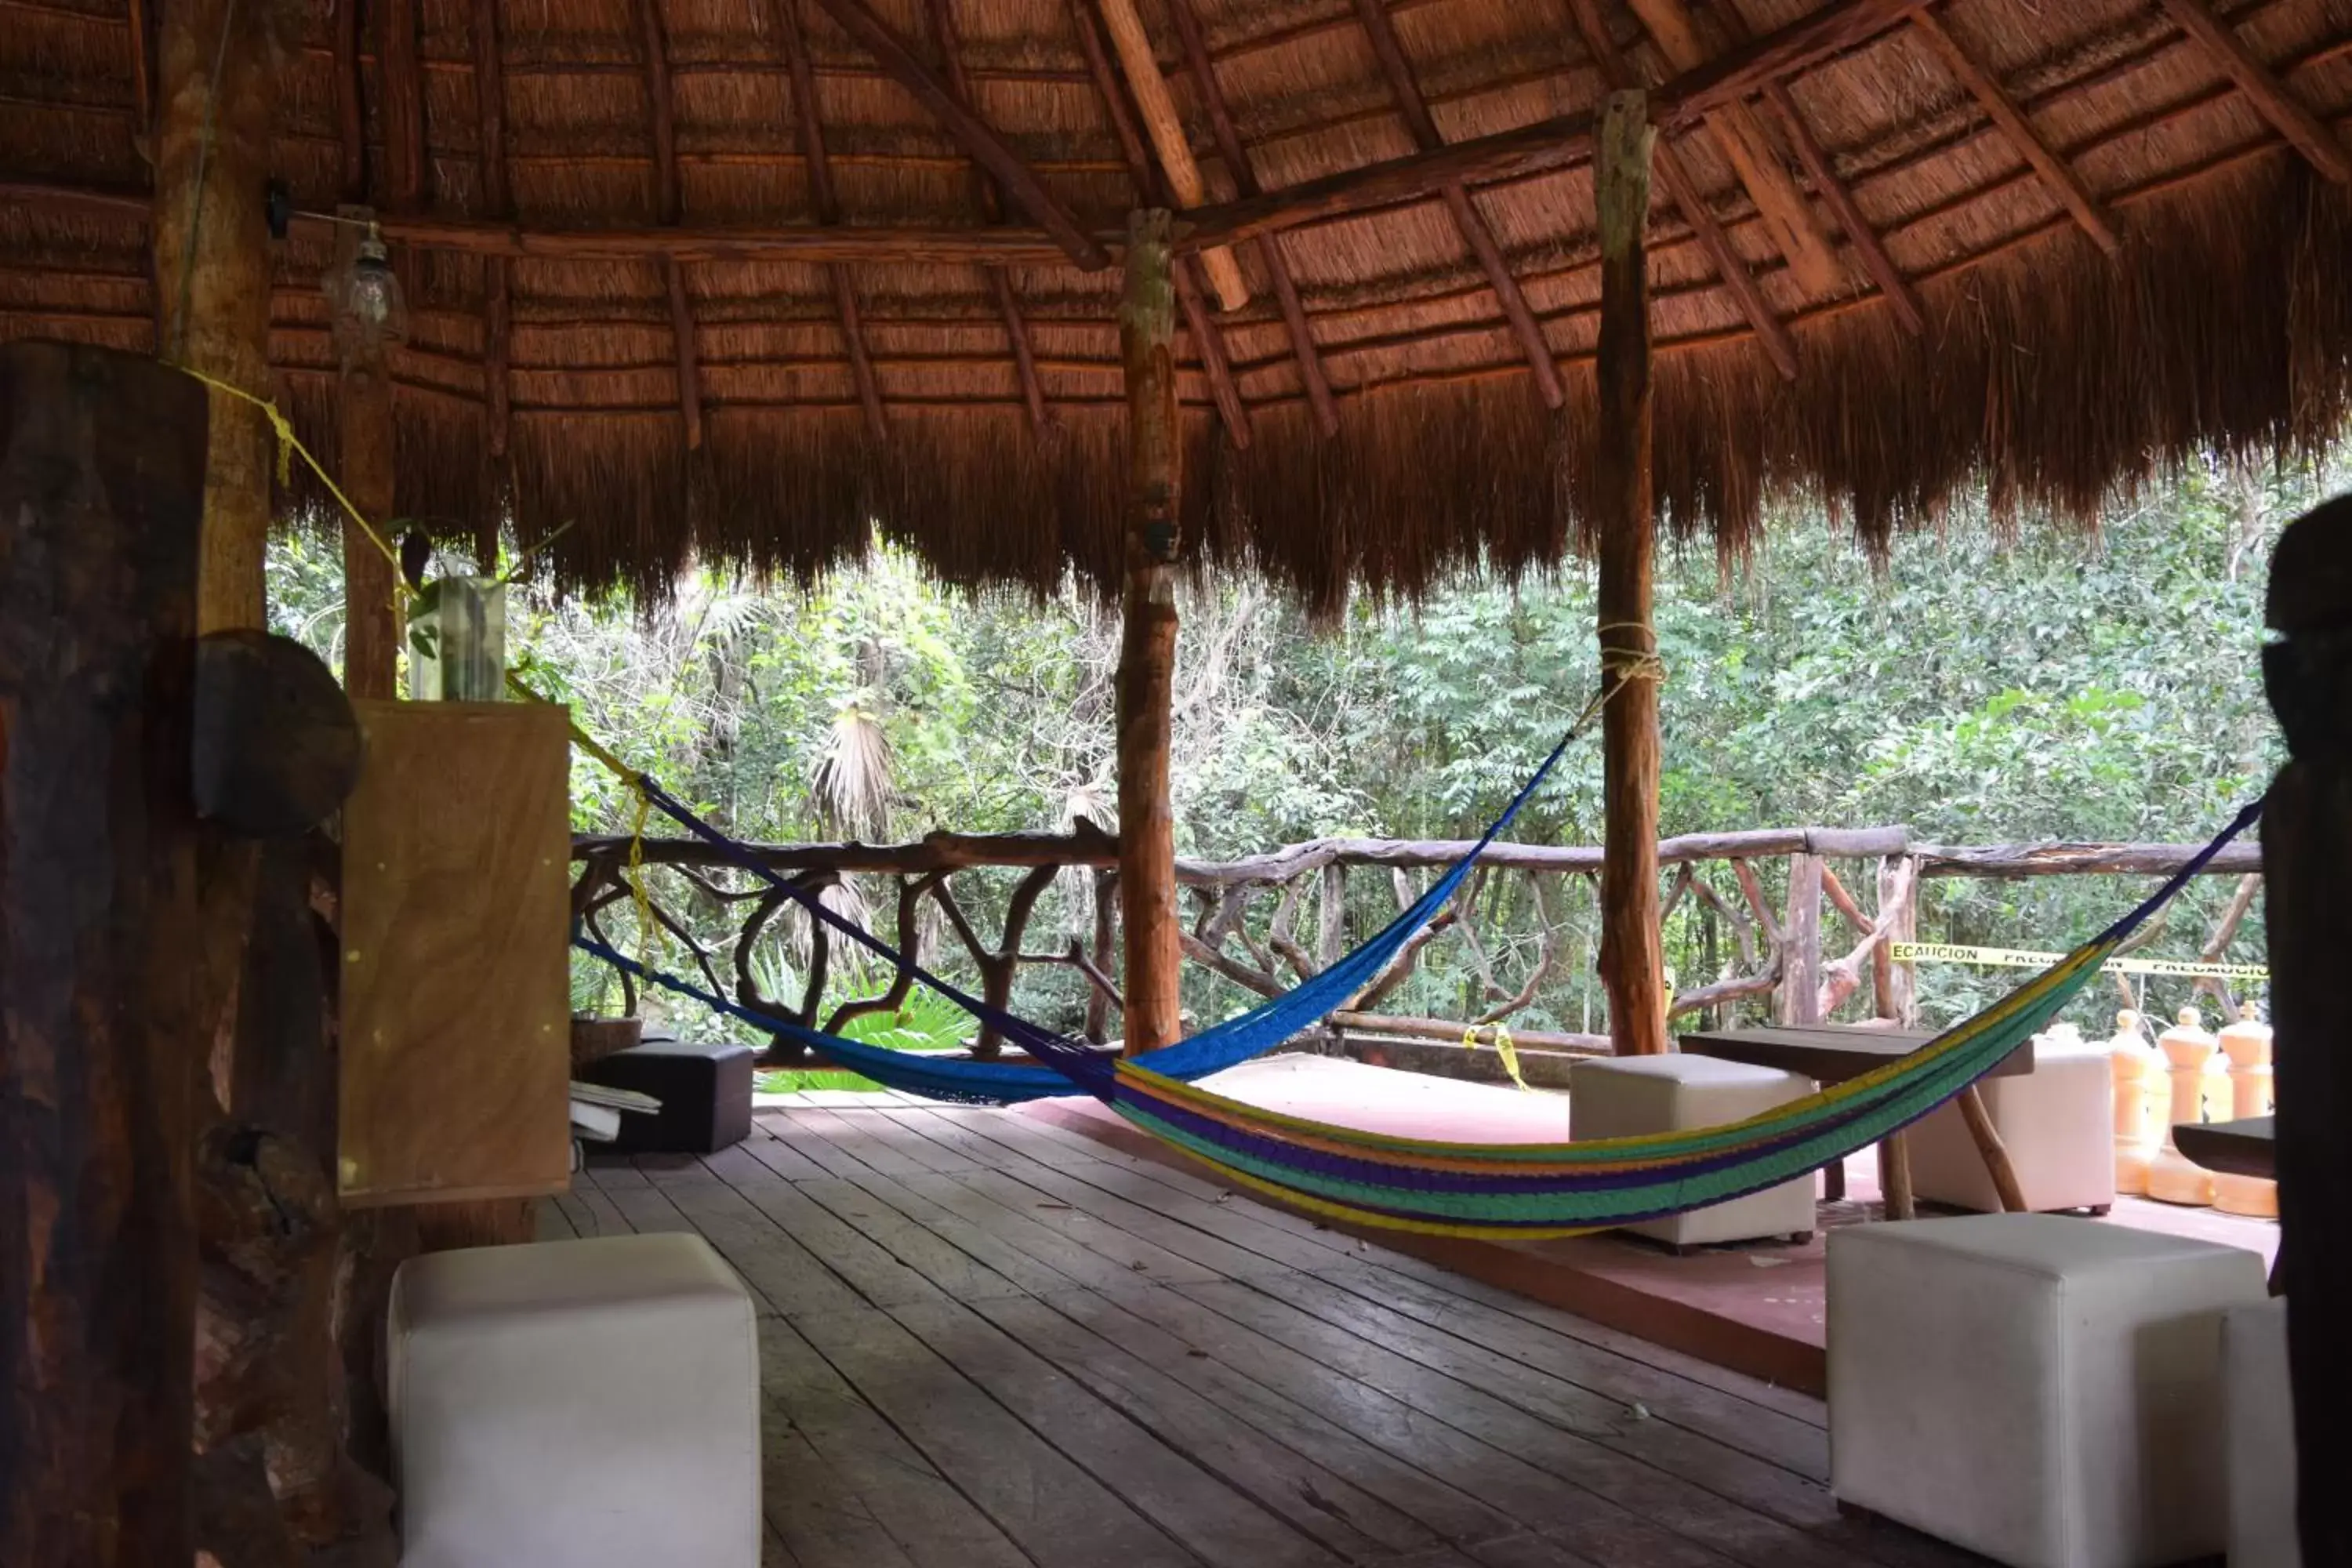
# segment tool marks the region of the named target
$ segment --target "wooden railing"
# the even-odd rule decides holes
[[[1695,940],[1704,978],[1672,995],[1671,1018],[1750,1004],[1785,1024],[1823,1021],[1843,1012],[1905,1024],[1916,1017],[1911,966],[1893,962],[1893,945],[1915,939],[1922,882],[1932,878],[2171,873],[2197,845],[2061,843],[1950,847],[1914,842],[1904,827],[1769,829],[1686,836],[1660,842],[1664,921]],[[1084,980],[1084,1033],[1098,1042],[1114,1027],[1118,1004],[1115,838],[1083,820],[1071,834],[937,835],[889,847],[841,843],[751,847],[747,853],[806,892],[837,897],[847,879],[890,889],[860,912],[899,950],[929,965],[960,967],[989,1002],[1008,1005],[1024,966],[1059,965]],[[1331,1020],[1336,1028],[1459,1041],[1467,1028],[1510,1022],[1562,978],[1574,930],[1564,914],[1572,898],[1592,899],[1601,859],[1598,847],[1496,843],[1454,900]],[[1232,862],[1179,859],[1176,874],[1191,905],[1181,943],[1192,963],[1259,996],[1272,996],[1320,972],[1361,934],[1417,898],[1428,877],[1468,852],[1469,841],[1321,838]],[[647,839],[637,849],[649,912],[673,963],[747,1006],[830,1030],[904,1004],[913,981],[901,970],[884,989],[835,1000],[827,996],[840,944],[822,924],[793,916],[797,996],[767,995],[760,956],[794,900],[743,871],[727,853],[697,840]],[[590,836],[575,842],[574,912],[600,933],[635,907],[629,838]],[[1454,943],[1472,994],[1456,1019],[1382,1012],[1439,941]],[[2224,956],[2260,885],[2260,847],[2233,844],[2205,868],[2240,882],[2203,946],[2208,961]],[[1602,1033],[1512,1027],[1524,1045],[1571,1051],[1607,1048]],[[1028,940],[1050,893],[1062,918],[1063,942],[1036,948]],[[1534,931],[1512,931],[1507,963],[1481,933],[1520,915]],[[996,1055],[1002,1043],[984,1027],[971,1043],[977,1055]],[[2234,1012],[2226,981],[2197,983]],[[1383,872],[1388,887],[1375,895],[1362,874]]]

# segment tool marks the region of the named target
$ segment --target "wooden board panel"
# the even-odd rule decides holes
[[[366,749],[361,781],[345,808],[340,1190],[346,1205],[556,1194],[568,1187],[568,730],[565,710],[547,704],[355,702]]]

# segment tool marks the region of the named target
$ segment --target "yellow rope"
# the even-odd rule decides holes
[[[226,393],[261,409],[271,424],[278,446],[276,470],[280,486],[291,484],[291,458],[299,454],[344,511],[394,567],[394,605],[408,588],[398,574],[399,554],[359,510],[295,433],[289,419],[274,402],[184,364],[163,361],[167,367],[182,372],[211,388]]]

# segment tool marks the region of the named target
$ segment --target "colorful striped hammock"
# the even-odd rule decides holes
[[[1271,1112],[1167,1077],[1139,1061],[1063,1049],[1045,1052],[1049,1063],[1125,1120],[1199,1160],[1233,1183],[1336,1221],[1371,1227],[1489,1239],[1525,1239],[1570,1235],[1665,1216],[1761,1191],[1858,1152],[1926,1115],[1984,1076],[2049,1023],[2131,933],[2260,814],[2257,801],[2143,904],[2015,993],[1906,1055],[1866,1075],[1733,1125],[1570,1143],[1479,1145],[1398,1138]]]

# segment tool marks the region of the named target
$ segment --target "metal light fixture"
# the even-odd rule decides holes
[[[376,357],[386,346],[404,341],[407,326],[406,303],[377,225],[370,220],[355,241],[349,258],[328,271],[323,289],[331,308],[333,341],[341,362],[348,365],[357,357]]]

